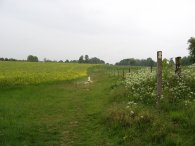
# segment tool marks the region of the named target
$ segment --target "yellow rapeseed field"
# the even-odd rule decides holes
[[[69,80],[88,75],[87,74],[87,69],[93,65],[83,64],[62,63],[54,63],[48,62],[50,63],[40,62],[36,62],[38,63],[32,62],[0,62],[0,87],[5,87],[17,85],[40,84],[39,83],[55,81]]]

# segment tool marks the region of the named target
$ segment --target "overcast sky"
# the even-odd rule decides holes
[[[19,59],[25,59],[30,54],[38,56],[41,61],[45,58],[54,60],[77,59],[82,55],[88,54],[91,57],[98,57],[110,63],[114,63],[125,58],[146,58],[151,57],[156,60],[156,51],[163,50],[163,57],[169,58],[179,56],[184,56],[188,55],[187,46],[188,48],[187,40],[191,37],[195,37],[195,0],[0,0],[0,57],[11,57]]]

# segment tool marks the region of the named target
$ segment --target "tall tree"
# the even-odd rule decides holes
[[[36,56],[30,55],[27,57],[27,61],[32,62],[38,62],[38,57]]]
[[[188,48],[190,55],[191,58],[193,63],[195,63],[195,38],[191,37],[188,41],[189,47]]]
[[[147,66],[153,66],[154,62],[152,59],[153,58],[147,58],[146,63]]]
[[[68,58],[65,62],[65,63],[69,63],[69,62]]]
[[[84,63],[84,59],[83,55],[81,56],[80,57],[78,62],[80,63]]]
[[[85,55],[85,63],[89,63],[89,56],[87,55]]]

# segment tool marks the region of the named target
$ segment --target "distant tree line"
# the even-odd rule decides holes
[[[128,59],[124,59],[114,65],[132,66],[156,66],[156,62],[151,59],[152,58],[144,59],[137,59],[132,58]],[[191,56],[185,56],[181,58],[181,65],[186,66],[193,64],[193,60]],[[170,60],[166,59],[164,59],[170,62],[168,63],[174,65],[174,63],[175,63],[172,57]]]
[[[5,58],[1,57],[0,60],[1,61],[19,61],[17,59],[11,58]]]
[[[182,57],[181,60],[181,65],[185,66],[193,64],[193,61],[191,56],[184,56],[186,57]]]
[[[115,65],[133,66],[156,66],[156,62],[151,59],[153,58],[142,59],[138,59],[131,58],[127,59],[124,59],[119,62],[118,61]],[[194,63],[195,63],[195,38],[191,37],[188,41],[189,46],[188,47],[189,52],[189,56],[186,56],[181,59],[181,64],[184,65],[190,65]],[[91,58],[90,59],[88,55],[82,56],[84,55],[80,56],[78,60],[65,60],[64,62],[67,63],[81,63],[98,64],[104,64],[106,63],[102,60],[96,57]],[[31,62],[38,62],[39,60],[37,56],[29,55],[27,58],[27,61]],[[26,60],[19,60],[12,58],[5,58],[1,57],[0,60],[1,61],[26,61]],[[53,61],[45,58],[44,61],[45,62],[63,62],[63,61],[64,60],[57,61]],[[169,62],[169,63],[174,64],[173,58],[171,58]]]
[[[102,60],[96,57],[91,58],[90,59],[88,55],[83,56],[83,55],[79,57],[78,63],[82,63],[95,64],[104,64],[106,63]]]
[[[151,65],[155,66],[156,64],[157,63],[150,58],[146,59],[147,60],[141,59],[137,59],[131,58],[129,59],[124,59],[117,63],[116,64],[116,65],[131,66],[151,66]],[[98,64],[105,64],[105,62],[104,61],[99,59],[95,57],[89,59],[89,57],[85,55],[85,57],[82,56],[78,59],[80,60],[68,60],[68,59],[64,61],[63,60],[55,61],[57,60],[52,60],[44,58],[44,62],[56,62],[73,63],[81,63]],[[1,57],[0,60],[1,61],[22,61],[37,62],[39,61],[37,56],[32,57],[32,55],[29,55],[27,58],[27,60],[20,60],[12,58],[5,58]],[[191,56],[186,56],[181,58],[181,63],[184,67],[185,66],[193,64],[193,60]],[[173,58],[172,57],[169,61],[169,63],[174,64]]]
[[[66,59],[65,61],[61,60],[57,61],[58,60],[52,60],[44,58],[44,62],[55,62],[64,63],[62,62],[67,63],[78,63],[78,60],[70,60]]]
[[[101,60],[98,58],[97,57],[89,58],[89,56],[88,55],[82,56],[84,55],[80,56],[78,60],[70,60],[66,59],[65,61],[61,60],[57,61],[56,60],[52,60],[44,58],[44,62],[58,62],[63,63],[61,62],[68,63],[79,63],[94,64],[104,64],[106,63],[102,60]]]
[[[131,66],[156,66],[156,62],[153,60],[151,59],[153,58],[142,59],[138,59],[130,58],[128,59],[124,59],[119,62],[118,61],[115,65]]]

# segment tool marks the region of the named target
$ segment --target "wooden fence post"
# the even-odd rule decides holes
[[[180,78],[181,76],[181,57],[176,57],[175,59],[176,65],[175,70],[175,74],[177,74]]]
[[[129,68],[129,74],[130,72],[130,66]]]
[[[156,106],[159,110],[160,106],[160,100],[162,93],[162,51],[158,51],[157,54],[157,97]]]

